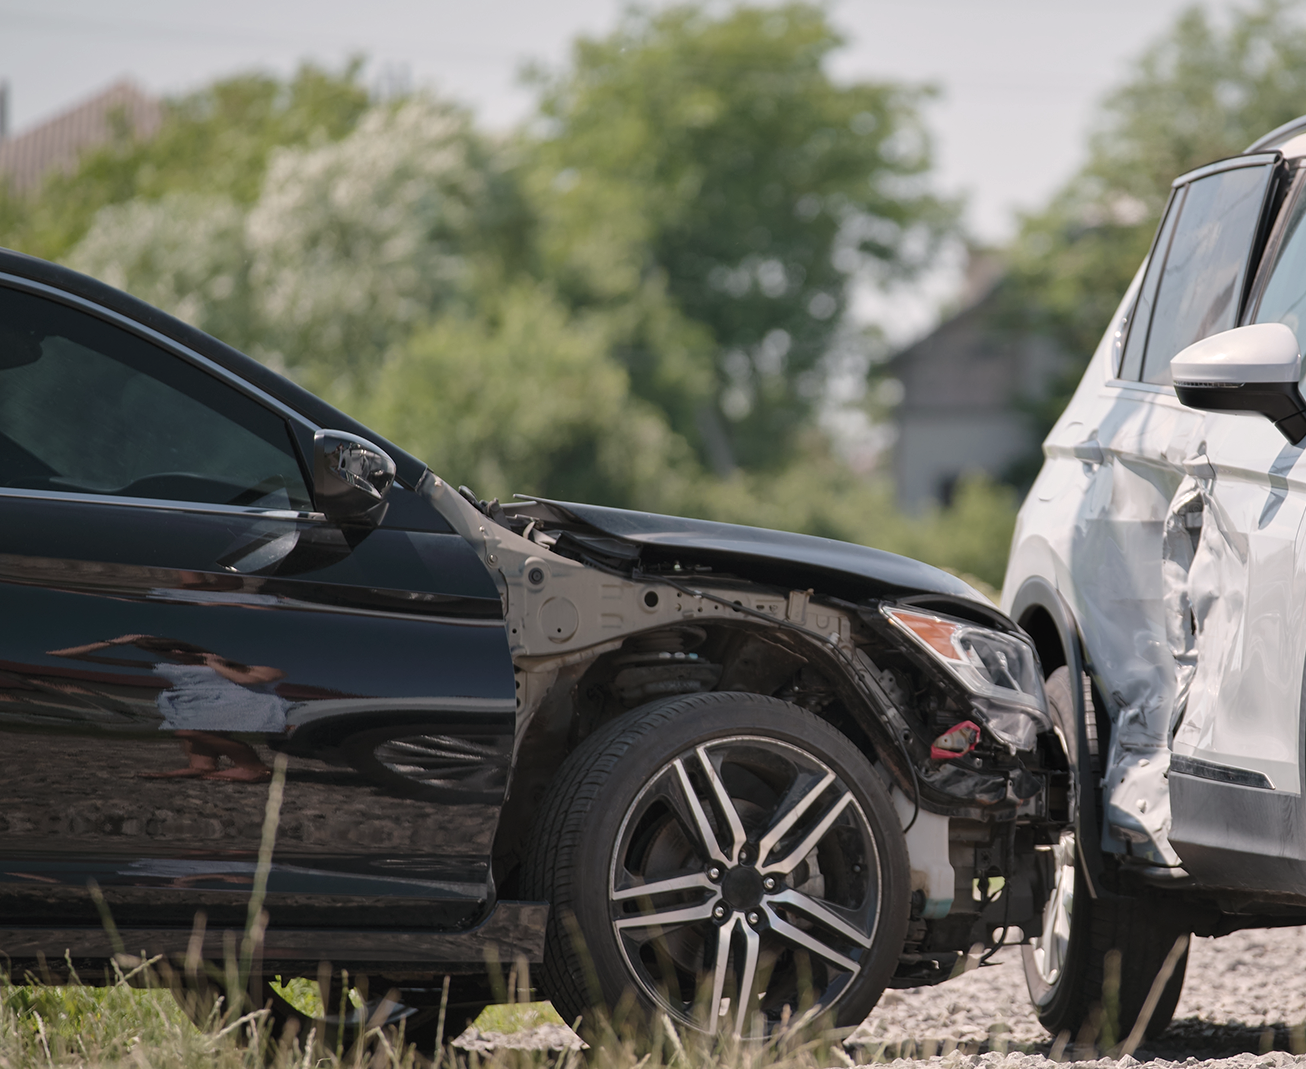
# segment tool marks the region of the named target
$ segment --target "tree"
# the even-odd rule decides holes
[[[705,328],[711,344],[690,366],[666,362],[656,346],[636,334],[620,352],[637,393],[656,404],[717,470],[781,467],[823,391],[823,362],[844,310],[848,280],[861,271],[881,278],[917,267],[949,215],[923,184],[931,153],[918,110],[926,92],[888,84],[837,85],[824,69],[828,57],[842,42],[821,8],[804,2],[769,8],[738,6],[719,16],[689,4],[653,12],[631,8],[613,35],[576,42],[569,67],[553,75],[535,73],[543,95],[530,183],[541,215],[541,262],[563,298],[579,309],[626,301],[646,287],[665,291],[685,318]]]
[[[630,15],[624,29],[638,38],[651,87],[622,83],[616,118],[497,141],[480,133],[465,110],[426,95],[360,103],[355,70],[336,77],[303,71],[285,85],[261,76],[229,80],[171,105],[162,135],[146,145],[126,141],[88,159],[77,173],[51,182],[0,228],[0,243],[58,258],[169,310],[279,368],[484,497],[523,492],[792,529],[879,545],[1000,581],[1013,515],[1011,499],[983,485],[968,486],[955,508],[908,520],[895,512],[888,489],[870,486],[839,462],[810,414],[827,358],[847,339],[834,334],[847,280],[869,262],[888,272],[909,270],[908,232],[933,234],[942,210],[919,189],[921,159],[881,142],[885,129],[912,130],[915,95],[886,87],[832,87],[819,67],[834,38],[815,8],[757,10],[742,8],[715,20],[682,8],[658,18]],[[748,115],[748,98],[700,72],[699,102],[717,100],[706,126],[660,114],[677,91],[679,45],[758,82],[759,118]],[[725,479],[704,471],[711,426],[696,405],[720,414],[719,441],[741,461]],[[719,403],[740,380],[753,391],[754,413],[731,424]],[[751,154],[763,190],[752,189],[742,163],[713,140]],[[641,140],[617,153],[603,137],[632,129]],[[570,171],[561,164],[582,150],[596,153],[594,164]],[[786,287],[765,290],[769,261],[781,265]],[[856,168],[871,158],[883,162],[874,188]],[[831,317],[811,313],[818,292],[834,301]],[[748,283],[713,286],[717,267]],[[568,116],[596,115],[598,95]],[[757,387],[766,374],[774,377],[774,396]],[[729,377],[741,357],[748,374]]]
[[[349,132],[369,105],[367,90],[360,84],[361,61],[353,61],[338,75],[306,63],[288,82],[266,74],[250,74],[222,80],[168,104],[161,130],[149,141],[137,141],[125,135],[116,142],[84,158],[73,174],[51,176],[35,200],[8,195],[0,187],[0,243],[49,259],[61,260],[84,235],[100,208],[137,199],[154,200],[175,192],[216,194],[240,204],[249,204],[259,193],[269,155],[274,148],[335,140]]]
[[[493,228],[485,225],[492,167],[466,112],[441,101],[417,95],[400,103],[374,105],[340,140],[278,146],[269,153],[258,195],[245,205],[228,195],[178,192],[103,207],[67,258],[71,265],[128,290],[293,374],[309,387],[344,403],[364,395],[386,352],[445,310],[475,302],[476,262],[494,254]]]
[[[1253,9],[1230,11],[1227,25],[1220,26],[1199,6],[1182,12],[1169,32],[1141,55],[1128,79],[1105,99],[1086,164],[1043,210],[1025,217],[1009,253],[1010,274],[1002,293],[1001,317],[1008,327],[1047,333],[1078,358],[1047,397],[1032,407],[1041,438],[1064,408],[1116,306],[1147,252],[1174,177],[1192,168],[1242,151],[1261,135],[1306,111],[1306,28],[1298,1],[1262,0]]]
[[[700,475],[685,443],[671,432],[655,408],[630,394],[627,371],[610,356],[612,322],[602,315],[573,315],[545,286],[522,280],[484,300],[473,315],[460,311],[443,315],[413,334],[392,352],[374,389],[362,403],[362,417],[429,463],[433,469],[470,484],[482,495],[504,498],[514,492],[656,510],[674,509],[685,503],[686,490]]]

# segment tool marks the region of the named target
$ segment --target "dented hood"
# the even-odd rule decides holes
[[[591,505],[534,498],[569,514],[576,520],[606,536],[663,551],[668,555],[683,554],[723,570],[754,575],[767,571],[781,582],[805,573],[819,572],[853,581],[858,587],[869,587],[884,593],[925,593],[965,599],[992,608],[990,601],[962,580],[942,570],[899,555],[838,540],[732,524]]]

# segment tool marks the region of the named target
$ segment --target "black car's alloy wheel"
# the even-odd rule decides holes
[[[612,1006],[630,989],[646,1011],[665,1012],[681,1025],[753,1035],[810,1011],[831,1012],[842,1023],[858,1023],[873,1006],[897,963],[908,914],[908,865],[899,822],[885,787],[849,739],[795,705],[751,694],[713,693],[660,702],[635,711],[594,736],[571,756],[545,801],[523,874],[529,892],[552,901],[543,986],[568,1020],[597,1001]]]

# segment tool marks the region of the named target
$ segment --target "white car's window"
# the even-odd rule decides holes
[[[65,305],[13,289],[0,288],[0,487],[281,508],[310,509],[310,498],[283,418],[209,374],[129,332]]]
[[[1280,322],[1289,326],[1297,336],[1299,347],[1306,347],[1306,226],[1301,225],[1306,216],[1306,197],[1298,196],[1284,227],[1283,239],[1257,308],[1254,323]]]
[[[1142,380],[1149,383],[1170,384],[1170,359],[1192,343],[1236,325],[1249,260],[1273,168],[1269,164],[1221,171],[1190,183],[1169,247],[1151,319],[1143,362]]]
[[[1181,189],[1172,197],[1153,249],[1146,274],[1130,319],[1130,325],[1119,373],[1121,379],[1136,380],[1140,377],[1150,321],[1158,285],[1166,260],[1176,220],[1179,216],[1186,189]]]

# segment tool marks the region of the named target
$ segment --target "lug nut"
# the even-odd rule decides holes
[[[747,919],[750,925],[756,926],[760,921],[760,914],[755,911],[747,913]]]
[[[713,908],[713,917],[719,920],[725,917],[727,911],[723,905],[719,904]]]
[[[762,882],[764,890],[768,892],[771,892],[775,890],[777,886],[777,882],[774,876],[765,876]]]
[[[709,867],[707,871],[707,874],[710,880],[716,881],[720,879],[722,875],[722,871],[720,867],[714,864]]]

